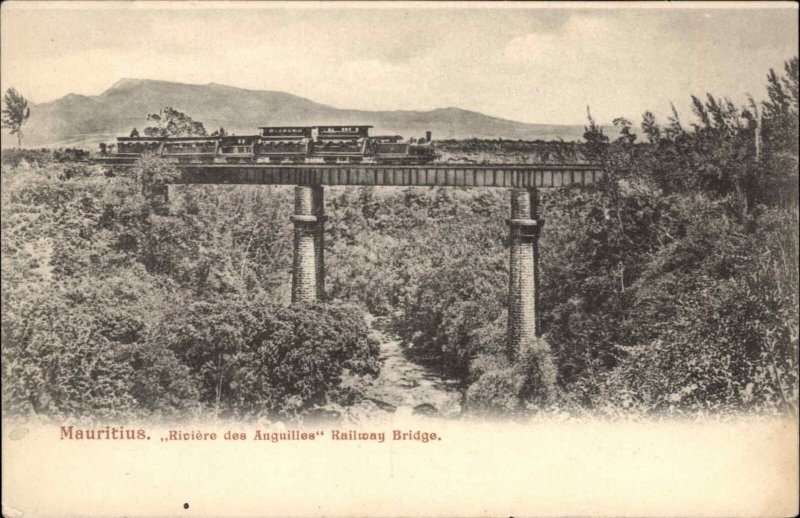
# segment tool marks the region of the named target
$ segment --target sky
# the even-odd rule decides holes
[[[592,4],[406,4],[385,3],[369,4],[169,3],[147,2],[109,3],[12,2],[2,2],[0,19],[1,89],[13,86],[33,102],[40,103],[72,93],[96,96],[121,78],[146,78],[198,84],[216,83],[251,89],[284,91],[339,108],[379,110],[458,107],[527,123],[584,124],[587,105],[596,119],[604,124],[621,115],[637,122],[646,109],[666,117],[673,101],[680,112],[688,110],[690,96],[710,92],[743,104],[748,93],[762,100],[769,68],[781,69],[784,61],[798,53],[798,13],[796,4],[651,4],[641,8]]]

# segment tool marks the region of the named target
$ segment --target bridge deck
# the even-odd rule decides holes
[[[566,186],[591,184],[602,177],[603,172],[601,166],[586,164],[560,165],[514,165],[510,164],[476,165],[441,164],[420,166],[354,165],[335,165],[201,164],[177,164],[182,173],[181,183],[192,184],[241,184],[330,185],[419,186],[518,187],[556,188]]]

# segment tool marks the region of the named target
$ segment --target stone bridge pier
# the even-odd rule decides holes
[[[510,190],[511,218],[507,220],[510,244],[509,251],[510,262],[509,275],[507,345],[511,353],[515,353],[540,336],[540,327],[538,317],[538,240],[544,221],[539,216],[539,204],[538,191],[534,188],[515,188]],[[326,217],[324,213],[324,191],[321,185],[296,185],[294,195],[294,212],[291,217],[294,227],[294,247],[292,287],[292,303],[310,303],[325,299],[324,230]]]
[[[305,186],[299,185],[295,187],[294,200],[294,213],[291,217],[294,227],[293,273],[292,282],[292,303],[311,303],[325,298],[324,274],[324,225],[326,218],[324,214],[324,191],[322,186]]]
[[[538,268],[539,252],[538,247],[539,235],[544,224],[538,213],[539,201],[537,189],[514,189],[510,190],[511,217],[507,222],[509,227],[510,255],[508,304],[507,345],[511,353],[516,353],[540,335],[538,312],[539,273]]]

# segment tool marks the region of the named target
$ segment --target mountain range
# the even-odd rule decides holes
[[[30,147],[76,146],[96,147],[99,142],[112,142],[116,136],[128,135],[134,127],[141,131],[147,125],[146,116],[168,105],[203,123],[208,131],[223,127],[230,133],[254,134],[259,126],[287,126],[365,124],[374,126],[372,134],[402,135],[406,137],[421,136],[428,130],[433,132],[434,139],[497,138],[536,140],[562,139],[566,141],[581,139],[584,129],[583,125],[555,125],[523,123],[489,116],[460,108],[443,108],[426,111],[395,110],[391,111],[368,111],[336,108],[284,92],[251,90],[212,83],[201,85],[142,79],[122,79],[101,94],[93,96],[71,94],[50,102],[31,105],[31,116],[23,128],[23,146]],[[16,139],[3,138],[4,146],[14,145]]]

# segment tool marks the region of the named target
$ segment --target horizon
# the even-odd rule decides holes
[[[337,5],[304,4],[292,6],[276,3],[254,5],[207,3],[189,6],[159,3],[141,5],[123,4],[5,2],[2,20],[2,89],[14,86],[34,104],[43,104],[70,95],[97,96],[122,79],[129,78],[197,85],[217,84],[247,90],[282,92],[336,108],[372,111],[427,111],[453,107],[516,122],[551,125],[584,124],[588,105],[598,123],[608,126],[615,117],[625,117],[637,124],[645,110],[662,119],[669,115],[671,103],[686,114],[693,95],[713,94],[743,105],[748,94],[761,101],[766,97],[766,74],[797,54],[797,5],[784,3],[742,7],[734,4],[608,8],[575,4],[566,7],[549,4],[472,6],[461,4]]]

